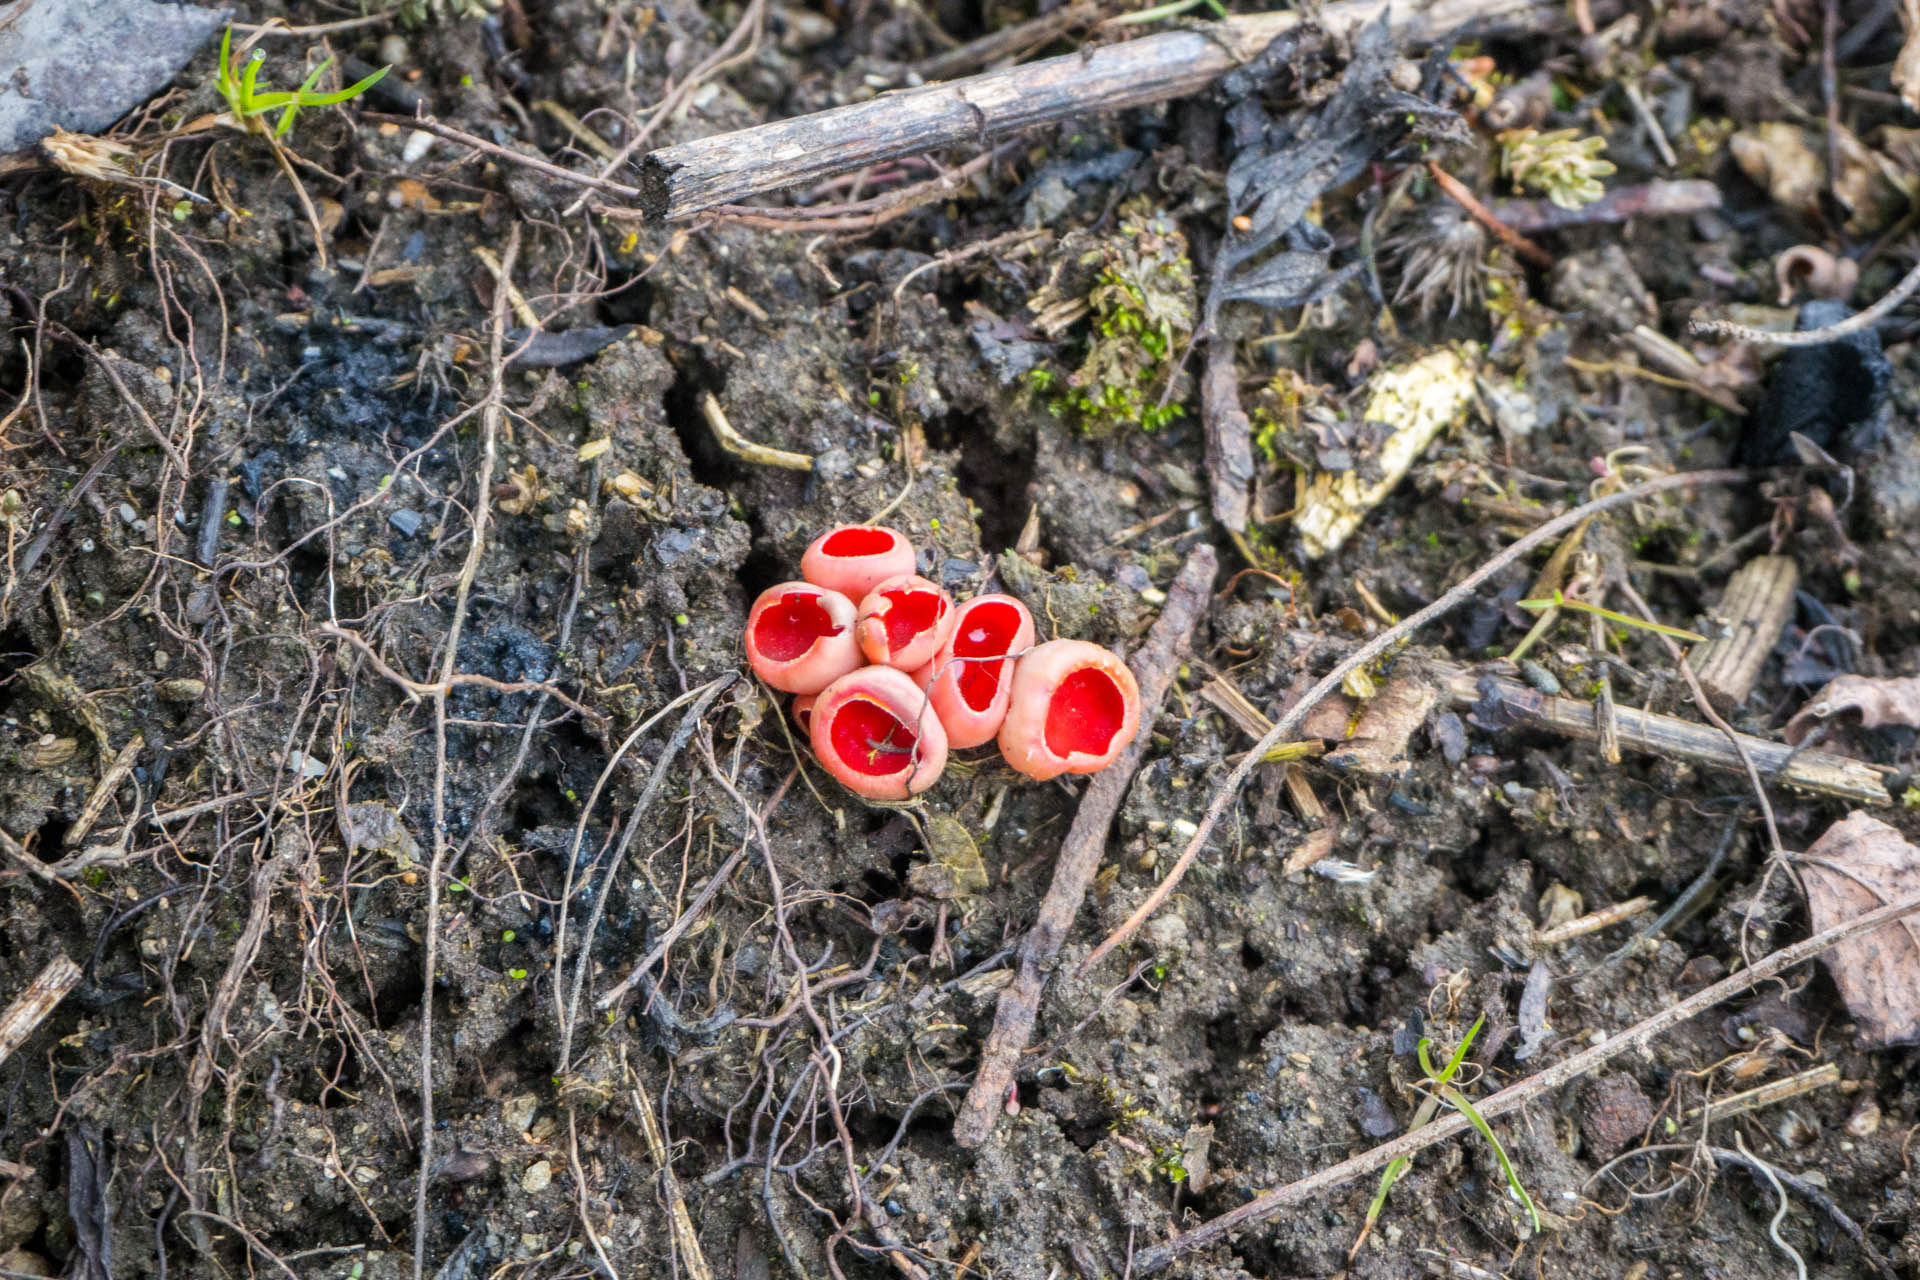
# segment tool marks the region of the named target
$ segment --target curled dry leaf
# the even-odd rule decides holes
[[[1816,934],[1888,904],[1920,894],[1920,850],[1905,841],[1896,830],[1864,813],[1855,813],[1828,829],[1800,859],[1799,867],[1807,894],[1811,927]],[[1911,915],[1834,946],[1823,958],[1842,998],[1859,1027],[1859,1041],[1865,1049],[1920,1042],[1920,919]]]
[[[1920,729],[1920,677],[1881,678],[1847,675],[1832,680],[1791,719],[1783,731],[1786,741],[1797,746],[1817,723],[1848,712],[1858,713],[1862,727],[1872,728],[1898,724]]]

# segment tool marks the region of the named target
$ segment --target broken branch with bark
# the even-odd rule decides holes
[[[650,218],[674,222],[722,204],[951,146],[984,144],[995,137],[1084,115],[1159,102],[1192,93],[1259,54],[1271,41],[1303,21],[1297,12],[1238,15],[1204,30],[1171,31],[961,79],[887,93],[873,99],[659,149],[645,157],[639,181],[641,207]],[[1423,9],[1394,8],[1389,15],[1397,38],[1411,40],[1473,24],[1482,36],[1500,28],[1539,32],[1562,20],[1559,6],[1537,0],[1435,0]],[[1345,32],[1390,12],[1386,0],[1335,0],[1319,12],[1320,25]]]

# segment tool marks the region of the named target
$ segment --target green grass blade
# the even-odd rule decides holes
[[[1525,1207],[1535,1233],[1542,1231],[1542,1223],[1536,1207],[1524,1187],[1520,1182],[1503,1147],[1485,1120],[1465,1097],[1455,1089],[1448,1087],[1442,1089],[1442,1096],[1447,1103],[1463,1114],[1491,1147],[1509,1186]]]
[[[336,92],[324,94],[302,94],[301,105],[311,107],[332,105],[349,100],[363,93],[370,87],[384,78],[391,67],[382,67],[354,84]]]
[[[1411,1157],[1399,1157],[1389,1164],[1384,1171],[1376,1194],[1367,1210],[1365,1218],[1365,1227],[1368,1232],[1376,1223],[1385,1206],[1389,1194],[1394,1184],[1411,1165]]]
[[[258,114],[261,109],[257,105],[259,100],[255,94],[257,79],[264,65],[264,52],[256,49],[248,59],[241,77],[241,103],[243,112],[247,114]]]
[[[328,57],[314,67],[295,93],[303,100],[311,95],[325,73],[334,64],[335,58]]]
[[[295,102],[295,95],[289,92],[276,91],[253,96],[245,105],[242,114],[249,117],[264,114]]]
[[[1418,1057],[1423,1070],[1436,1086],[1444,1086],[1452,1079],[1459,1069],[1476,1036],[1483,1026],[1485,1017],[1483,1013],[1471,1026],[1451,1056],[1444,1070],[1437,1073],[1433,1070],[1427,1050],[1432,1043],[1430,1039],[1422,1037],[1417,1046]]]
[[[1695,632],[1629,616],[1613,610],[1581,601],[1567,599],[1557,590],[1552,598],[1523,600],[1518,602],[1518,607],[1533,610],[1564,608],[1594,615],[1618,625],[1651,632],[1691,643],[1704,643],[1708,638]]]

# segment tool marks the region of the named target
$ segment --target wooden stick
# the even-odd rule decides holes
[[[1172,31],[962,79],[884,94],[875,99],[655,150],[642,162],[640,206],[651,218],[678,221],[713,206],[954,145],[978,145],[996,136],[1093,113],[1158,102],[1194,92],[1259,54],[1273,39],[1300,24],[1301,14],[1286,12],[1237,16],[1205,30]],[[1423,11],[1402,5],[1389,18],[1403,40],[1448,33],[1464,25],[1542,30],[1560,20],[1560,5],[1539,0],[1433,0]],[[1321,11],[1321,26],[1343,32],[1374,19],[1390,9],[1387,0],[1336,0]]]
[[[1475,1104],[1481,1119],[1490,1120],[1512,1113],[1622,1055],[1641,1049],[1666,1031],[1708,1009],[1818,955],[1846,939],[1878,929],[1920,909],[1920,895],[1913,895],[1838,925],[1767,956],[1748,969],[1737,972],[1592,1047],[1512,1085]],[[1274,1217],[1308,1199],[1467,1131],[1471,1123],[1464,1114],[1455,1113],[1261,1196],[1134,1256],[1134,1274],[1143,1275],[1160,1271],[1179,1258]]]
[[[1426,166],[1430,175],[1443,191],[1484,227],[1520,255],[1538,266],[1550,269],[1556,260],[1541,247],[1502,221],[1474,196],[1467,187],[1433,160],[1428,160]]]
[[[1881,807],[1892,803],[1887,781],[1891,771],[1873,764],[1826,752],[1798,751],[1785,744],[1738,733],[1739,740],[1766,782]],[[1446,692],[1455,706],[1472,706],[1489,694],[1499,699],[1503,712],[1530,725],[1545,727],[1574,740],[1595,741],[1599,735],[1592,705],[1579,699],[1545,695],[1523,684],[1497,676],[1477,675],[1470,669],[1440,662],[1432,668],[1445,682]],[[1651,754],[1730,771],[1744,771],[1745,767],[1727,736],[1715,727],[1639,709],[1618,707],[1615,712],[1621,746]]]
[[[1215,519],[1232,532],[1244,535],[1249,521],[1249,493],[1255,472],[1252,451],[1252,424],[1240,401],[1234,341],[1230,337],[1216,335],[1208,339],[1202,387],[1203,411],[1211,507]]]
[[[1015,978],[1001,992],[994,1023],[982,1052],[981,1064],[955,1124],[954,1138],[963,1147],[977,1146],[990,1135],[1013,1080],[1017,1061],[1028,1043],[1049,969],[1072,925],[1103,856],[1111,824],[1152,739],[1150,727],[1175,676],[1192,631],[1207,610],[1218,561],[1212,547],[1203,543],[1193,548],[1170,589],[1166,606],[1130,664],[1139,682],[1142,729],[1120,758],[1088,784],[1057,860],[1054,876],[1032,927],[1021,944]]]
[[[30,1036],[81,978],[82,974],[78,965],[65,955],[59,955],[45,966],[21,994],[0,1015],[0,1062],[2,1062]]]

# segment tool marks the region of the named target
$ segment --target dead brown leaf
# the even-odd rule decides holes
[[[1885,905],[1920,894],[1920,851],[1903,839],[1897,830],[1864,813],[1854,813],[1828,829],[1799,860],[1813,932],[1822,932]],[[1859,1041],[1865,1049],[1920,1042],[1920,919],[1912,915],[1836,945],[1822,957],[1846,1006],[1859,1026]]]
[[[1920,0],[1903,0],[1900,12],[1905,39],[1893,65],[1891,76],[1892,82],[1910,109],[1920,110]]]
[[[1786,742],[1797,745],[1819,721],[1850,712],[1858,713],[1863,727],[1875,728],[1887,725],[1901,725],[1920,728],[1920,677],[1878,678],[1850,675],[1839,677],[1829,683],[1791,719],[1784,729]]]

